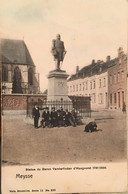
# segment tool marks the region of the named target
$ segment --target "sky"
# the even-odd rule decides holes
[[[107,56],[109,55],[113,58],[117,57],[117,51],[120,46],[124,48],[125,54],[127,51],[127,31],[128,27],[127,22],[127,10],[128,0],[26,0],[0,0],[0,38],[6,38],[24,40],[28,48],[32,58],[36,66],[36,72],[40,74],[40,88],[42,92],[47,88],[48,81],[47,76],[50,71],[55,69],[53,57],[51,53],[52,39],[55,39],[57,34],[61,34],[61,40],[64,41],[65,47],[67,51],[62,67],[69,75],[74,74],[77,66],[81,68],[91,63],[92,59],[105,61]]]

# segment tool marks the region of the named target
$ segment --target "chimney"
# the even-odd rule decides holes
[[[102,72],[102,69],[103,61],[99,60],[97,62],[99,68],[99,72]]]
[[[95,63],[95,59],[93,59],[92,62],[93,65]]]
[[[110,62],[110,56],[107,56],[106,61],[106,62]]]
[[[80,72],[79,71],[79,66],[76,66],[76,73]]]
[[[101,60],[97,60],[97,63],[100,64]]]
[[[121,46],[118,50],[118,57],[122,57],[124,53],[123,48]]]

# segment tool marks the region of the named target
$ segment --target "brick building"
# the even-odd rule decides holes
[[[119,48],[118,51],[118,57],[116,61],[116,64],[112,67],[108,69],[108,88],[109,104],[109,108],[112,109],[117,109],[121,110],[126,108],[126,100],[127,76],[127,57],[124,53],[123,49],[121,48]]]
[[[2,93],[7,94],[15,93],[30,94],[36,94],[40,92],[39,83],[39,74],[37,74],[35,68],[36,68],[34,63],[29,52],[25,43],[23,40],[17,40],[5,39],[1,39],[0,42],[1,57],[2,69]]]

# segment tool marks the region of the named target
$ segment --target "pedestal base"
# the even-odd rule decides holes
[[[70,101],[70,99],[68,97],[67,79],[68,75],[66,72],[67,71],[59,70],[56,70],[49,72],[48,79],[48,93],[47,100],[50,101]]]

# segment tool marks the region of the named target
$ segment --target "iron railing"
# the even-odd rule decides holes
[[[78,100],[74,101],[62,101],[64,100],[59,101],[55,100],[57,101],[49,101],[45,100],[43,101],[39,100],[35,102],[36,101],[30,100],[32,101],[28,101],[27,108],[27,116],[32,116],[32,110],[34,106],[35,103],[37,103],[37,104],[40,109],[41,115],[42,113],[44,108],[48,107],[50,112],[53,106],[54,108],[55,106],[55,110],[57,110],[61,108],[62,107],[64,111],[67,109],[71,112],[73,108],[75,109],[80,117],[91,117],[91,110],[89,105],[88,107],[87,101],[82,101]]]

